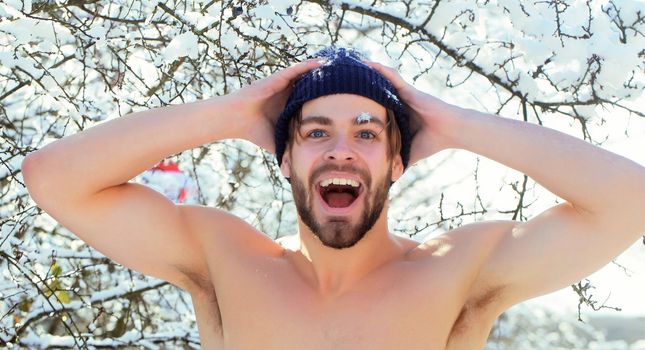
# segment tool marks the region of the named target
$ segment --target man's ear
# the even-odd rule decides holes
[[[397,154],[394,158],[392,162],[392,179],[391,179],[393,182],[398,180],[402,175],[404,171],[404,169],[401,156],[400,154]]]
[[[290,176],[290,161],[291,163],[290,156],[290,152],[287,148],[284,153],[282,158],[282,162],[280,167],[282,175],[289,180]]]

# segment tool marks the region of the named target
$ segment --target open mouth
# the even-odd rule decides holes
[[[336,179],[329,179],[321,182],[317,187],[317,188],[322,199],[330,208],[346,208],[352,205],[360,195],[362,192],[362,186],[359,182],[352,180],[347,180],[347,181]]]

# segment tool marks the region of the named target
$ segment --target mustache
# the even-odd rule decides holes
[[[310,177],[310,183],[313,184],[315,179],[324,173],[334,171],[349,173],[357,174],[364,181],[365,185],[369,188],[371,184],[371,178],[366,170],[358,168],[350,164],[346,165],[324,164],[318,168],[313,171]]]

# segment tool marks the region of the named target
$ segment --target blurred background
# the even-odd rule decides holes
[[[106,347],[164,349],[201,348],[189,294],[165,282],[141,275],[105,258],[37,207],[25,189],[19,166],[25,155],[53,141],[114,118],[145,109],[188,102],[226,94],[300,60],[330,44],[353,47],[371,59],[397,68],[409,83],[448,102],[560,130],[645,165],[645,129],[643,87],[645,83],[645,2],[632,0],[610,1],[431,1],[284,0],[274,1],[95,1],[30,1],[6,0],[0,3],[0,191],[0,347],[17,349]],[[486,349],[645,349],[645,241],[639,241],[612,263],[576,285],[513,307],[498,320]],[[446,150],[416,164],[391,188],[390,230],[420,241],[467,223],[490,219],[527,220],[561,201],[527,176],[484,157],[461,150]],[[288,183],[280,175],[273,155],[243,140],[224,140],[170,156],[132,180],[154,188],[178,204],[209,205],[231,211],[274,239],[296,233],[296,213]]]

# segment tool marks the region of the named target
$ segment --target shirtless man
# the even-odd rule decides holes
[[[609,262],[634,242],[645,230],[645,169],[632,161],[556,131],[524,122],[508,119],[450,105],[407,84],[396,71],[377,63],[357,60],[353,53],[341,50],[321,64],[317,58],[301,62],[228,95],[182,105],[159,108],[114,119],[52,143],[27,156],[23,164],[23,176],[34,201],[51,216],[109,258],[139,272],[169,281],[192,294],[203,349],[482,349],[497,316],[518,302],[573,284]],[[391,234],[387,226],[387,190],[403,173],[406,166],[449,147],[469,150],[523,172],[566,201],[525,222],[499,220],[468,224],[422,243]],[[245,139],[278,154],[283,175],[290,180],[298,210],[298,235],[281,246],[239,218],[217,209],[198,205],[176,205],[152,189],[128,181],[166,157],[213,141],[234,138]],[[339,72],[343,75],[331,80],[333,93],[317,97],[318,84]],[[361,77],[375,79],[352,90],[337,84]],[[399,99],[407,104],[414,136],[410,140],[405,110],[395,104]],[[398,97],[382,90],[392,91],[389,81],[398,90]],[[288,108],[296,108],[292,116],[281,113]],[[292,97],[300,93],[302,106]],[[306,80],[313,85],[294,84]],[[284,125],[291,128],[285,138]]]

